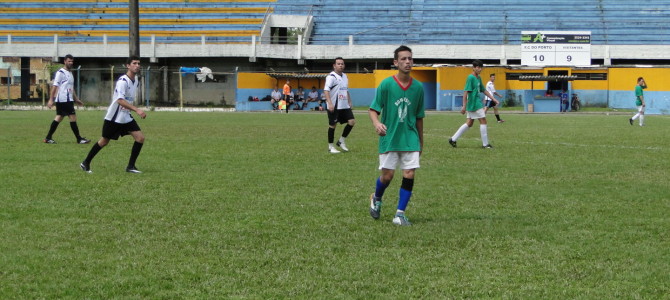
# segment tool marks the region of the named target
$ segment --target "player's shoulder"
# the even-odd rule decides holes
[[[423,83],[419,80],[415,79],[417,78],[412,78],[412,85],[416,85],[420,87],[423,87]]]

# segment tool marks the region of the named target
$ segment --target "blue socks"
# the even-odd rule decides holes
[[[401,211],[405,211],[406,208],[410,200],[412,194],[414,179],[403,178],[401,186],[399,193],[399,199],[398,203],[397,210]]]
[[[376,182],[375,198],[382,200],[381,199],[386,189],[388,186],[388,184],[383,184],[380,179],[379,176]]]

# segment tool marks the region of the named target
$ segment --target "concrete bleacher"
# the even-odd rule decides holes
[[[349,36],[353,35],[355,44],[445,44],[482,45],[520,44],[520,32],[532,30],[553,31],[592,31],[592,44],[646,45],[667,44],[670,40],[670,0],[651,0],[640,3],[625,1],[601,0],[585,0],[577,2],[566,0],[519,0],[497,3],[486,0],[370,0],[365,2],[350,0],[331,1],[319,0],[279,0],[273,5],[277,14],[297,14],[309,12],[314,16],[314,31],[308,42],[317,45],[341,45],[349,43]]]
[[[18,2],[10,1],[0,2],[0,41],[6,41],[11,34],[12,42],[52,43],[54,34],[59,35],[59,42],[101,42],[106,34],[108,42],[127,42],[129,22],[128,2],[113,0],[104,1],[90,0],[44,0],[32,2]],[[181,42],[200,42],[204,34],[208,43],[249,43],[253,35],[258,35],[269,4],[275,0],[255,1],[241,1],[237,0],[219,1],[192,0],[186,1],[164,0],[139,1],[140,27],[140,42],[151,42],[151,36],[155,35],[155,40],[160,43]]]

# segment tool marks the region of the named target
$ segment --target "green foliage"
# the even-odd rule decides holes
[[[407,214],[414,225],[403,229],[391,224],[401,179],[399,173],[386,191],[381,220],[375,221],[368,216],[368,199],[378,175],[377,139],[366,114],[356,114],[357,123],[346,143],[352,152],[332,155],[326,152],[327,121],[324,113],[201,113],[149,112],[147,119],[138,121],[147,138],[137,164],[144,174],[124,173],[133,140],[126,136],[102,149],[92,164],[93,175],[78,169],[92,145],[76,145],[68,124],[61,124],[54,137],[58,145],[40,144],[53,117],[53,111],[21,112],[0,110],[0,174],[3,186],[0,201],[0,298],[55,299],[214,298],[387,299],[410,298],[612,299],[617,298],[661,299],[670,294],[668,190],[670,143],[667,138],[670,116],[647,116],[645,127],[628,125],[629,115],[581,114],[503,114],[507,122],[499,125],[489,118],[489,137],[495,149],[482,149],[477,124],[460,139],[455,149],[446,142],[465,118],[457,113],[429,113],[425,120],[425,145]],[[96,140],[101,130],[103,111],[78,111],[78,124],[83,135]]]
[[[515,92],[513,90],[509,90],[506,94],[502,104],[502,107],[514,107],[518,105],[521,105],[521,103],[517,103],[516,98],[517,97]]]

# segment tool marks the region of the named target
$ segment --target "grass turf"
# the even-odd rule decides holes
[[[77,166],[90,150],[90,145],[76,145],[66,119],[54,136],[57,145],[41,144],[54,113],[0,111],[0,176],[3,188],[0,200],[0,298],[323,298],[327,299],[450,298],[654,298],[663,298],[670,294],[670,241],[668,233],[670,213],[668,116],[647,116],[647,127],[629,126],[628,115],[578,114],[507,114],[503,125],[489,117],[489,139],[496,149],[482,149],[477,124],[460,139],[455,149],[446,142],[465,118],[455,113],[429,113],[425,121],[425,148],[407,213],[414,226],[400,228],[391,224],[400,184],[399,173],[386,192],[381,220],[375,221],[368,216],[367,201],[377,176],[377,139],[366,114],[356,114],[357,124],[347,142],[351,153],[327,154],[325,113],[199,113],[149,112],[147,119],[138,121],[148,139],[136,165],[144,174],[124,173],[133,140],[129,136],[110,143],[92,162],[93,174],[85,174]],[[96,141],[100,135],[103,111],[81,111],[78,123],[83,135]]]

